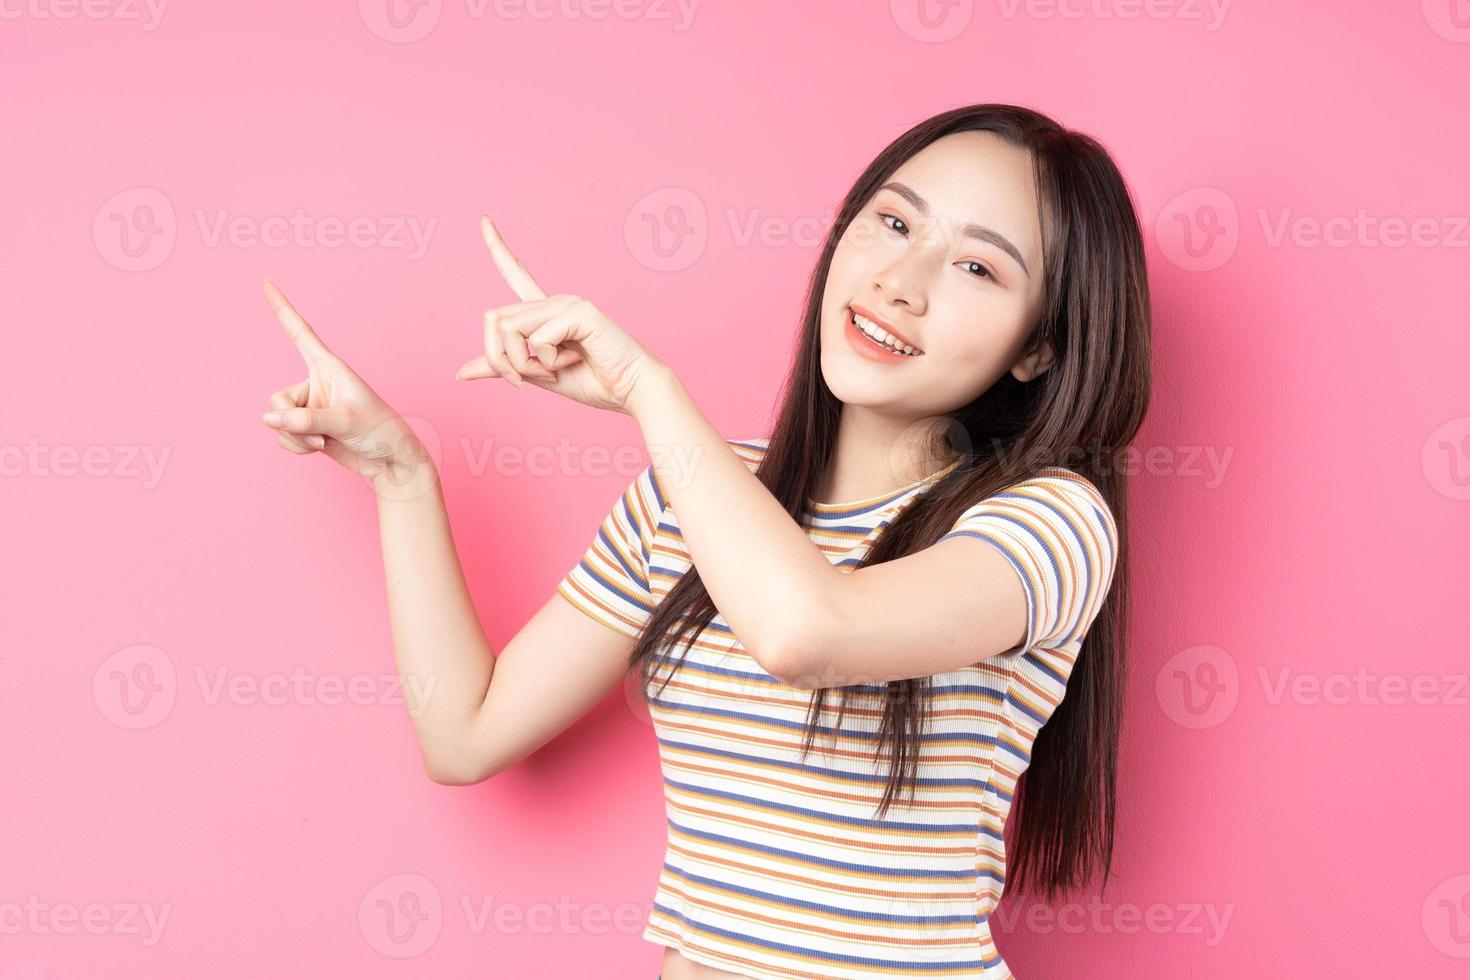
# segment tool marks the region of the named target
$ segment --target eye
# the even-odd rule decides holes
[[[891,219],[904,227],[904,231],[899,234],[905,234],[908,226],[898,216],[887,213],[880,212],[879,215],[881,221],[892,230],[898,231],[893,226],[888,224],[888,220]]]
[[[878,216],[885,226],[907,237],[907,226],[901,217],[885,212],[879,212]],[[978,261],[970,260],[959,264],[966,266],[972,266],[975,268],[970,272],[977,278],[994,280],[995,276],[992,270]],[[889,222],[890,220],[897,223],[901,228],[896,228]]]

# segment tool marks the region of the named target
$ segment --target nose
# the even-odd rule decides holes
[[[914,316],[922,315],[926,306],[924,278],[927,273],[923,265],[921,249],[904,249],[898,256],[874,275],[872,283],[875,290],[886,302],[895,306],[902,305]]]

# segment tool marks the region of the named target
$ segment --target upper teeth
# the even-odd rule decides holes
[[[893,336],[866,318],[857,313],[853,312],[852,317],[854,323],[862,332],[896,352],[912,356],[921,356],[924,352],[908,344],[902,344]]]

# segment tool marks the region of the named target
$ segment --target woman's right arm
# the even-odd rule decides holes
[[[489,644],[475,610],[459,562],[438,481],[428,469],[411,478],[378,493],[379,522],[395,658],[427,774],[438,783],[461,785],[482,781],[530,754],[585,714],[622,682],[633,640],[597,622],[555,593],[497,654]]]
[[[395,658],[426,771],[434,781],[453,784],[476,783],[511,765],[569,726],[621,682],[633,640],[586,615],[555,593],[498,655],[490,647],[471,600],[453,542],[436,468],[414,431],[346,363],[332,353],[274,285],[267,283],[264,290],[272,309],[306,362],[307,378],[271,394],[263,421],[275,430],[279,446],[296,455],[322,454],[366,479],[376,495]]]

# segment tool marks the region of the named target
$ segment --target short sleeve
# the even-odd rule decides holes
[[[960,536],[983,539],[999,549],[1019,575],[1028,600],[1027,635],[1019,650],[1060,647],[1084,636],[1099,612],[1110,587],[1116,563],[1117,529],[1106,499],[1091,482],[1068,469],[1053,467],[1030,479],[1024,480],[968,508],[940,540]]]
[[[665,504],[650,463],[630,482],[601,524],[594,538],[577,565],[568,572],[557,586],[557,592],[590,617],[627,636],[637,637],[655,606],[650,581],[650,569],[652,544]]]

